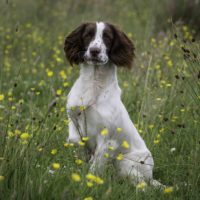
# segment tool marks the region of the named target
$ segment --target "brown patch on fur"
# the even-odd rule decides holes
[[[76,64],[78,64],[84,61],[83,54],[84,56],[85,50],[85,45],[82,37],[84,32],[86,28],[91,23],[83,23],[68,35],[65,39],[64,45],[64,49],[66,57],[70,63],[71,65]]]
[[[116,65],[118,66],[122,66],[126,67],[130,69],[132,67],[133,61],[134,55],[135,57],[134,51],[135,49],[133,44],[130,39],[126,36],[126,34],[121,31],[113,25],[108,23],[107,24],[111,29],[113,33],[113,41],[112,45],[110,49],[109,56],[110,60]]]
[[[111,28],[108,24],[104,24],[106,25],[104,30],[103,33],[103,40],[106,46],[107,50],[107,54],[109,55],[111,48],[113,42],[114,36],[113,32]]]
[[[83,48],[81,38],[82,32],[84,31],[86,24],[82,24],[69,34],[65,39],[64,45],[64,49],[66,57],[72,66],[75,62],[75,64],[78,64],[83,61],[83,56],[82,58],[81,52]]]

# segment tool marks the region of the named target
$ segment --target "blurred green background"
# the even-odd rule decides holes
[[[33,1],[29,0],[25,1],[21,0],[1,0],[1,12],[2,16],[1,21],[4,25],[11,26],[15,28],[19,27],[26,23],[31,23],[39,28],[41,28],[48,32],[48,34],[55,34],[55,31],[65,32],[75,27],[84,21],[108,21],[119,25],[123,30],[133,32],[137,37],[141,37],[147,39],[153,34],[157,33],[160,31],[164,31],[169,28],[171,22],[182,24],[186,24],[194,28],[199,31],[200,23],[200,15],[199,17],[200,4],[199,0],[165,0],[161,1],[155,0],[142,0],[144,1],[136,0],[106,0],[90,0],[80,1],[76,0],[72,1],[68,0],[41,0]]]

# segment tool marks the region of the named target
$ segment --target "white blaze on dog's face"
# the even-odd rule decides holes
[[[133,60],[134,54],[134,47],[132,43],[128,37],[121,31],[113,25],[108,23],[100,22],[95,23],[91,22],[89,23],[83,23],[68,35],[65,40],[64,47],[65,53],[67,58],[71,64],[75,63],[76,64],[85,63],[89,65],[104,65],[109,62],[113,63],[117,66],[123,66],[131,68]]]
[[[106,64],[108,61],[107,49],[105,44],[103,40],[103,35],[105,27],[105,24],[102,22],[97,22],[96,25],[96,31],[94,39],[90,42],[88,47],[86,51],[84,56],[85,60],[88,64],[101,65]]]

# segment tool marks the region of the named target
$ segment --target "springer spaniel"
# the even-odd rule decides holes
[[[91,154],[91,165],[90,170],[93,172],[101,172],[105,166],[108,160],[113,160],[121,175],[130,177],[132,182],[136,184],[142,181],[147,181],[151,184],[157,186],[162,186],[159,182],[153,179],[152,172],[154,164],[152,156],[132,122],[124,105],[121,100],[121,90],[119,87],[117,77],[117,67],[122,66],[131,68],[134,56],[134,47],[131,41],[122,31],[118,30],[115,26],[108,23],[100,22],[94,23],[83,23],[65,38],[64,49],[67,58],[72,66],[74,63],[80,65],[80,73],[79,77],[74,84],[68,96],[67,109],[69,119],[69,135],[67,141],[73,143],[85,144]]]

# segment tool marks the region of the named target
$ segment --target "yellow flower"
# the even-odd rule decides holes
[[[157,139],[155,141],[154,139],[154,144],[157,144],[161,142],[159,141],[161,140]]]
[[[18,102],[19,104],[23,104],[24,102],[23,98],[22,100],[21,98]]]
[[[61,70],[59,73],[59,74],[64,80],[67,79],[67,76],[64,70]]]
[[[66,148],[69,147],[73,147],[74,145],[74,143],[65,143],[62,145]]]
[[[188,31],[188,26],[185,25],[182,27],[183,31],[186,31],[184,32]]]
[[[125,140],[124,140],[121,145],[123,147],[127,149],[129,148],[129,143]]]
[[[52,156],[53,155],[57,154],[57,149],[52,149],[51,152]]]
[[[21,133],[21,131],[17,129],[15,131],[15,135],[20,135]]]
[[[12,110],[16,110],[16,106],[12,106],[11,108]]]
[[[155,67],[155,69],[159,70],[160,69],[160,65],[158,63]]]
[[[170,44],[170,46],[174,46],[175,42],[174,44],[174,41],[171,41]]]
[[[20,136],[20,137],[22,140],[26,140],[31,136],[27,133],[22,133]]]
[[[56,92],[56,93],[59,97],[62,93],[62,90],[60,89],[59,88]]]
[[[166,84],[166,81],[164,80],[159,81],[162,83],[160,84]]]
[[[98,184],[103,184],[104,183],[103,179],[102,179],[99,177],[95,177],[95,180],[94,181]]]
[[[37,84],[40,86],[41,86],[45,85],[45,81],[43,80],[42,80]]]
[[[80,165],[84,162],[80,159],[76,159],[75,162],[77,165]]]
[[[88,173],[86,176],[87,179],[91,181],[94,181],[96,177],[97,176],[92,175],[94,174]]]
[[[123,87],[126,88],[129,86],[128,82],[124,81],[123,83]]]
[[[37,149],[40,153],[43,149],[42,147],[38,147]]]
[[[173,191],[173,187],[168,187],[164,189],[164,193],[167,194],[174,192]]]
[[[119,153],[116,158],[116,159],[120,161],[121,159],[122,161],[123,157],[122,153]]]
[[[78,142],[80,146],[85,146],[85,142],[81,141]]]
[[[14,135],[15,134],[11,131],[7,131],[9,132],[7,133],[9,138],[13,137]]]
[[[101,130],[101,135],[104,136],[108,135],[108,129],[105,128]]]
[[[52,77],[53,75],[53,71],[49,70],[46,71],[48,72],[46,72],[48,77]]]
[[[156,39],[155,38],[151,38],[151,43],[156,43]]]
[[[93,198],[91,197],[85,197],[84,200],[93,200]]]
[[[64,143],[63,146],[65,147],[69,147],[69,143]]]
[[[148,126],[150,129],[154,128],[154,126],[155,125],[151,124]]]
[[[61,112],[65,112],[65,107],[61,107],[60,110]]]
[[[86,182],[88,183],[86,183],[88,187],[92,187],[93,185],[93,183],[89,181]]]
[[[178,119],[178,116],[173,116],[171,117],[175,120]]]
[[[70,109],[70,110],[74,111],[75,110],[75,106],[71,106]]]
[[[104,153],[104,157],[107,158],[109,158],[109,154],[108,153]]]
[[[5,180],[5,177],[1,175],[0,176],[0,182]]]
[[[89,140],[89,137],[82,137],[82,139],[84,142]]]
[[[60,168],[60,164],[58,163],[54,163],[53,162],[52,167],[54,170],[58,170]]]
[[[80,175],[76,173],[72,173],[71,175],[71,179],[76,182],[80,182],[81,180],[81,179]]]
[[[171,67],[173,66],[173,64],[172,60],[168,60],[167,65]]]
[[[141,133],[143,132],[142,129],[138,129],[138,132]]]
[[[115,130],[119,133],[122,132],[122,128],[119,127]]]
[[[64,82],[63,85],[64,87],[68,87],[69,85],[69,83],[68,82]]]
[[[167,82],[166,87],[171,87],[172,86],[169,82],[168,84]]]
[[[103,184],[104,182],[102,178],[101,180],[101,178],[90,173],[89,172],[86,176],[86,179],[88,179],[90,183],[91,182],[95,182],[97,184]]]
[[[157,135],[158,140],[161,136],[160,134],[157,134]]]
[[[64,119],[63,121],[65,125],[68,125],[69,121],[70,120]]]
[[[56,61],[60,63],[62,63],[62,59],[58,57],[56,57]]]
[[[85,106],[81,106],[79,107],[80,111],[84,111],[86,108]]]
[[[4,99],[4,95],[2,94],[0,94],[0,101],[3,101]]]
[[[165,131],[164,130],[166,129],[162,128],[158,131],[161,133]]]
[[[136,188],[139,189],[143,190],[147,185],[144,181],[142,182],[138,184],[137,184]]]
[[[108,150],[113,151],[114,149],[114,147],[113,146],[110,146],[109,145]]]

